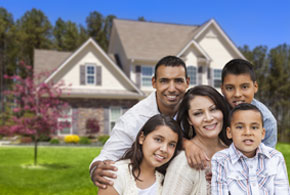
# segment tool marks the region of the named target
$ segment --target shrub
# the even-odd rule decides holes
[[[50,144],[59,144],[60,143],[59,139],[55,138],[54,138],[50,140]]]
[[[67,143],[78,143],[80,141],[80,137],[77,135],[72,135],[74,134],[65,136],[64,140],[66,144]]]
[[[41,135],[38,139],[38,141],[42,141],[47,142],[51,140],[51,137],[48,135],[43,135],[45,134]]]
[[[86,126],[87,132],[85,133],[90,134],[94,134],[99,132],[100,128],[99,124],[97,119],[93,118],[90,118],[86,120]]]
[[[89,138],[87,137],[80,137],[80,139],[79,143],[82,144],[91,144],[91,142]]]
[[[101,142],[102,145],[104,145],[109,138],[111,136],[107,135],[101,135],[99,136],[98,137],[98,141]]]

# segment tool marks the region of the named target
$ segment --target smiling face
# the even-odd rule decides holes
[[[234,107],[239,104],[244,103],[251,103],[254,97],[254,95],[258,90],[258,86],[256,80],[255,82],[251,80],[251,78],[249,74],[243,74],[237,75],[231,74],[227,74],[224,79],[224,81],[222,85],[222,92],[229,104],[233,107]]]
[[[185,92],[188,87],[189,83],[189,78],[186,78],[186,75],[185,70],[183,66],[168,66],[162,65],[158,67],[156,74],[156,79],[154,76],[152,79],[152,84],[153,86],[156,90],[158,107],[161,113],[170,115],[174,115],[176,110],[179,103],[183,97]]]
[[[142,146],[143,155],[143,159],[141,165],[141,167],[147,167],[154,168],[159,167],[163,165],[169,161],[172,157],[175,151],[178,140],[178,135],[172,129],[167,126],[158,126],[157,128],[146,136],[145,137],[143,133],[139,138],[139,142]]]
[[[236,148],[242,152],[243,154],[249,158],[254,157],[256,153],[256,150],[261,142],[261,141],[265,136],[265,129],[263,128],[261,115],[258,111],[250,110],[241,110],[237,111],[233,114],[231,122],[230,127],[227,128],[227,136],[232,139],[234,143]]]
[[[223,125],[223,114],[221,110],[217,109],[216,105],[214,103],[209,97],[205,96],[195,96],[190,102],[190,110],[189,108],[188,113],[189,118],[188,120],[189,124],[193,126],[196,133],[196,136],[207,138],[218,138],[218,136],[222,129]]]

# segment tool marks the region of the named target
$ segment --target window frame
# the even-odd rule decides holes
[[[192,65],[188,65],[190,66],[187,66],[187,70],[188,76],[190,79],[190,85],[197,85],[198,70],[196,66]],[[194,68],[195,70],[195,80],[193,80],[191,76],[193,75],[190,75],[190,68]],[[192,81],[195,81],[195,83],[192,83]]]
[[[69,129],[69,133],[62,133],[62,131],[60,130],[57,131],[57,134],[60,136],[70,135],[73,134],[72,116],[72,108],[68,108],[68,112],[63,114],[67,116],[63,117],[60,117],[56,120],[59,122],[57,123],[62,122],[68,121],[70,123],[70,127],[68,127]],[[62,112],[66,112],[64,109]]]
[[[141,65],[141,75],[140,73],[141,77],[140,75],[141,79],[140,77],[141,86],[144,87],[151,87],[152,85],[152,77],[154,76],[155,68],[156,67],[151,66]],[[152,72],[152,75],[148,76],[150,75],[144,75],[143,72],[143,68],[151,68]],[[145,81],[144,83],[143,78],[148,79],[149,79],[149,81],[148,85],[144,85]]]
[[[85,67],[85,79],[86,85],[96,85],[96,78],[97,80],[96,75],[96,65],[92,64],[86,64]],[[88,80],[89,75],[91,77],[92,75],[93,79],[93,83],[89,83]],[[89,68],[92,67],[93,69],[93,73],[88,73],[88,68]]]
[[[213,69],[213,76],[212,74],[213,78],[213,84],[214,88],[221,88],[222,78],[221,79],[222,73],[222,69]],[[217,81],[219,84],[220,85],[217,85]],[[218,76],[216,75],[219,74]],[[218,70],[218,74],[217,72]]]
[[[116,125],[117,120],[122,116],[123,112],[121,111],[123,111],[122,107],[118,106],[111,106],[109,109],[109,122],[108,120],[109,124],[109,133],[111,133],[113,128],[111,124],[113,121]],[[117,109],[115,108],[119,109],[120,113],[120,115],[117,119],[113,120],[112,119],[112,109]]]

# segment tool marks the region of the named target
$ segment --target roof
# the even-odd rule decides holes
[[[244,57],[240,52],[235,45],[217,23],[214,19],[210,19],[201,25],[188,25],[176,24],[162,23],[139,21],[128,20],[114,19],[113,24],[122,44],[122,46],[127,57],[127,59],[136,60],[157,61],[163,57],[169,55],[180,55],[186,46],[187,47],[193,41],[200,51],[201,47],[198,46],[198,40],[205,31],[212,25],[216,28],[221,35],[234,51],[237,55],[237,57],[244,58]],[[202,50],[201,53],[205,53]]]
[[[44,72],[45,70],[50,72],[49,76],[40,81],[48,82],[52,80],[54,76],[58,74],[71,60],[87,47],[90,45],[92,45],[94,49],[102,55],[107,61],[107,66],[112,66],[116,71],[117,76],[122,80],[123,84],[127,84],[132,92],[128,92],[126,95],[128,96],[142,98],[144,97],[144,93],[133,83],[115,63],[99,46],[92,38],[90,38],[74,52],[62,52],[46,50],[42,50],[36,49],[34,55],[34,68],[35,74]],[[76,94],[82,94],[86,95],[87,91],[80,89],[73,92]],[[119,94],[116,92],[111,92],[111,94]],[[108,93],[109,92],[104,92],[104,94]],[[94,93],[98,93],[95,90]]]
[[[114,19],[114,24],[121,41],[126,54],[129,59],[144,59],[153,61],[158,60],[163,57],[169,55],[175,55],[179,53],[184,47],[193,37],[196,33],[195,32],[200,26],[182,25],[176,24],[158,23],[126,20]]]
[[[52,50],[36,49],[34,51],[34,74],[37,74],[45,72],[51,72],[57,69],[68,57],[72,55],[72,52],[64,52]],[[41,79],[44,80],[45,80],[45,78]]]

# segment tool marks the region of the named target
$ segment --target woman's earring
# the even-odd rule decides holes
[[[193,136],[193,126],[191,124],[189,132],[189,137],[192,138]]]

